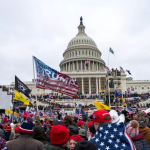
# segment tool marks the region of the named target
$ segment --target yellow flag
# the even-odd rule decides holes
[[[121,97],[120,99],[124,104],[124,106],[127,106],[127,104],[126,104],[124,99]]]
[[[93,102],[97,108],[97,110],[111,110],[111,108],[106,105],[96,101],[93,101]]]
[[[55,101],[53,99],[52,102],[53,103],[55,104]]]
[[[15,92],[15,97],[12,99],[16,100],[21,101],[25,104],[23,105],[29,105],[29,100],[28,100],[19,93],[18,91],[14,90]]]
[[[99,89],[100,92],[105,92],[105,90]]]
[[[7,109],[5,111],[6,114],[12,114],[12,111]]]

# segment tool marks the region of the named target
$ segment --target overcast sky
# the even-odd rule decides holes
[[[85,31],[87,35],[93,39],[102,53],[102,58],[108,65],[108,59],[109,47],[112,47],[115,53],[115,57],[110,53],[110,68],[115,68],[121,66],[125,70],[127,69],[131,71],[134,80],[150,80],[150,4],[150,0],[75,0],[77,1],[69,0],[23,0],[25,1],[17,0],[0,0],[0,85],[8,85],[14,82],[14,78],[16,74],[22,81],[31,81],[33,77],[33,71],[32,54],[51,67],[59,71],[59,64],[63,58],[62,54],[66,49],[69,42],[78,33],[77,27],[79,24],[79,19],[81,15],[83,18],[83,23],[86,27]]]

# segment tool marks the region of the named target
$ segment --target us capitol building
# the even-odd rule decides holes
[[[101,53],[93,39],[88,36],[85,32],[85,27],[83,24],[83,20],[81,16],[80,20],[80,24],[78,27],[78,33],[69,43],[66,50],[64,51],[63,56],[64,59],[60,62],[60,72],[61,72],[68,75],[72,78],[80,85],[79,92],[80,93],[89,95],[90,94],[99,94],[99,89],[104,89],[106,85],[106,75],[107,73],[105,69],[105,63],[103,59],[100,57],[102,57],[102,53]],[[130,89],[131,93],[135,92],[140,94],[143,93],[150,91],[150,80],[134,80],[130,77],[131,78],[126,78],[126,74],[121,73],[121,85],[122,91],[124,94],[127,89]],[[32,91],[33,92],[30,92],[35,94],[33,79],[32,81],[24,82]],[[52,91],[48,90],[41,89],[37,89],[37,93],[40,94],[48,93],[52,93]],[[87,66],[85,62],[86,60],[90,62],[88,64]],[[14,81],[10,86],[14,86]],[[131,88],[134,88],[134,91],[131,91]]]

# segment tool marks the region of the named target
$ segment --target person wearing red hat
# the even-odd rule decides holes
[[[84,128],[84,127],[86,123],[82,121],[78,121],[77,124],[79,128]]]
[[[111,121],[111,117],[109,113],[107,111],[103,110],[97,110],[99,111],[95,111],[92,116],[92,120],[94,123],[94,127],[96,131],[97,129],[100,125],[102,125],[111,124],[112,122]]]
[[[51,130],[50,134],[51,144],[49,143],[50,144],[45,144],[42,150],[55,150],[53,149],[61,150],[65,150],[63,149],[67,150],[68,149],[67,146],[69,138],[69,132],[67,128],[65,126],[61,125],[58,125],[54,126]]]
[[[5,140],[8,141],[9,141],[10,133],[11,135],[11,126],[8,124],[5,130]]]
[[[73,150],[75,146],[77,143],[78,142],[82,141],[82,139],[80,135],[76,134],[77,135],[72,135],[69,140],[69,149],[72,150]]]

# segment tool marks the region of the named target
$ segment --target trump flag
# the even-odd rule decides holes
[[[44,89],[48,89],[53,90],[53,91],[62,93],[72,97],[77,97],[77,93],[78,93],[79,86],[76,81],[72,79],[67,75],[59,72],[48,66],[41,61],[35,57],[33,56],[34,61],[36,66],[36,72],[37,76],[36,83],[36,87],[39,88]]]

